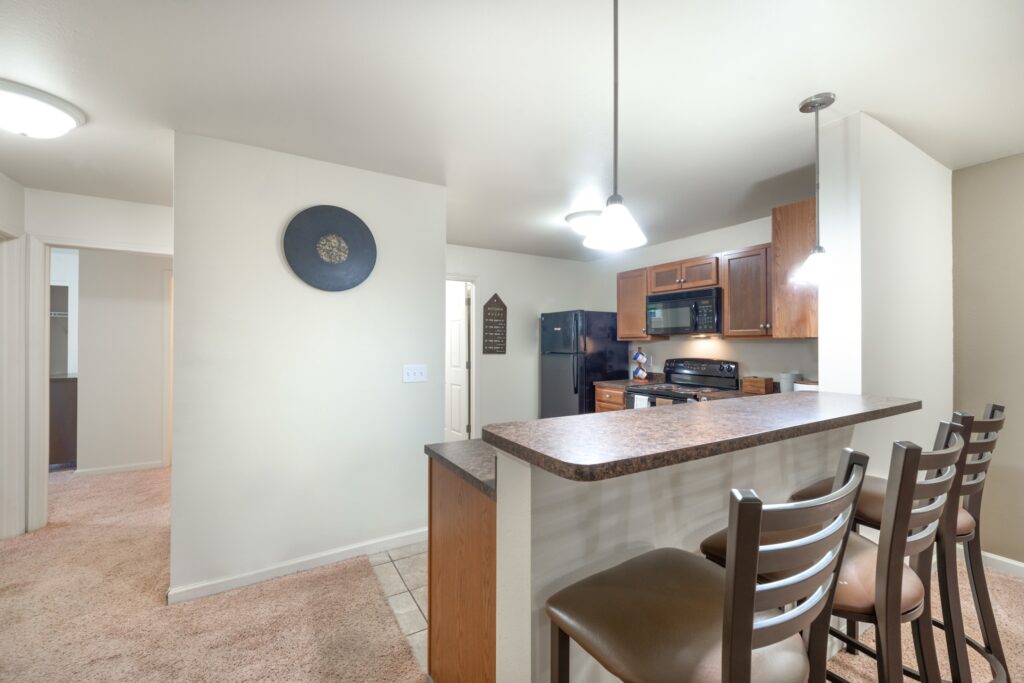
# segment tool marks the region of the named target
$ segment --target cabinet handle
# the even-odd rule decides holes
[[[642,329],[642,333],[646,334],[646,327],[643,327]]]
[[[676,279],[675,283],[678,284],[680,284],[684,281],[680,279]]]
[[[761,329],[765,329],[766,327],[765,323],[761,323],[760,325],[759,323],[759,328]]]

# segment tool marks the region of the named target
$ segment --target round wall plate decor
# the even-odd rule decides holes
[[[375,240],[367,225],[355,214],[340,207],[328,205],[318,205],[303,210],[291,220],[284,234],[283,247],[288,264],[301,279],[313,287],[328,291],[340,291],[352,288],[363,282],[371,273],[375,265],[377,253]]]

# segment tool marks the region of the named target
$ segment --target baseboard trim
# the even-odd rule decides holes
[[[75,474],[83,474],[87,475],[134,471],[152,469],[159,469],[167,466],[161,461],[152,461],[148,462],[111,466],[88,468],[76,468]]]
[[[1013,559],[991,553],[986,551],[982,551],[983,561],[986,568],[997,571],[1016,577],[1024,577],[1024,563]]]
[[[330,564],[362,555],[372,554],[427,540],[427,527],[379,538],[297,558],[262,569],[241,574],[169,588],[167,592],[167,604],[175,604],[203,597]]]

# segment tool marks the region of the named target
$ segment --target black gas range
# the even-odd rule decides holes
[[[738,362],[716,359],[682,358],[665,360],[664,371],[667,382],[659,384],[635,385],[628,386],[625,391],[625,404],[627,408],[636,408],[649,407],[669,401],[676,403],[707,401],[717,398],[720,393],[738,391],[740,386]]]

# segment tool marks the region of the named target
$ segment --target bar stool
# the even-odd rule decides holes
[[[970,646],[981,654],[990,666],[995,681],[1009,681],[1005,656],[999,637],[983,565],[980,536],[981,524],[981,503],[988,471],[999,434],[1004,425],[1004,405],[988,404],[981,420],[966,414],[956,414],[954,419],[962,424],[967,443],[961,460],[960,472],[951,491],[952,500],[956,501],[955,510],[948,511],[949,519],[940,531],[938,539],[938,571],[942,602],[943,622],[934,622],[945,630],[953,683],[972,681],[966,646]],[[963,543],[965,563],[974,604],[980,626],[983,644],[966,635],[962,617],[955,546]]]
[[[941,523],[937,538],[937,567],[943,616],[943,622],[933,619],[934,624],[944,629],[953,683],[968,683],[972,680],[966,648],[970,646],[984,657],[992,670],[995,681],[1009,680],[1005,656],[1000,641],[983,566],[980,538],[981,501],[988,470],[997,440],[1005,420],[1005,407],[998,404],[988,404],[980,421],[970,414],[955,412],[952,421],[962,426],[962,434],[966,442],[950,493],[951,504]],[[855,524],[877,529],[881,527],[881,512],[885,502],[887,483],[884,478],[867,476],[858,501]],[[963,543],[965,560],[974,604],[981,629],[983,644],[966,636],[962,617],[956,557],[957,543]],[[804,500],[816,497],[831,486],[831,480],[823,479],[794,493],[790,500]],[[920,673],[907,670],[906,674],[919,680]],[[855,635],[855,628],[851,625],[847,634]],[[966,497],[966,506],[960,503]]]
[[[816,500],[764,506],[752,490],[731,491],[727,543],[731,559],[722,569],[682,549],[664,548],[650,551],[564,588],[548,598],[546,610],[551,622],[551,683],[569,683],[569,639],[577,643],[611,673],[629,683],[749,683],[755,670],[757,682],[784,683],[824,680],[830,604],[867,461],[866,456],[848,449],[841,458],[833,491]],[[792,540],[782,544],[759,545],[760,532],[787,533]],[[757,584],[757,568],[784,573],[786,578]],[[807,647],[799,634],[808,630]]]
[[[931,625],[930,589],[932,550],[956,474],[956,468],[965,444],[960,424],[945,422],[940,425],[935,450],[928,452],[909,442],[896,442],[893,447],[887,493],[881,516],[881,532],[878,544],[856,533],[851,533],[840,571],[831,615],[846,619],[848,624],[871,623],[876,625],[878,648],[874,651],[858,641],[855,635],[830,628],[830,633],[852,647],[876,658],[879,682],[902,682],[903,671],[900,626],[910,621],[913,631],[916,657],[923,681],[940,681],[937,657]],[[729,560],[722,542],[722,531],[705,539],[700,548],[707,558],[718,563]],[[840,676],[828,673],[829,680],[844,681]],[[910,566],[903,564],[909,556]]]

